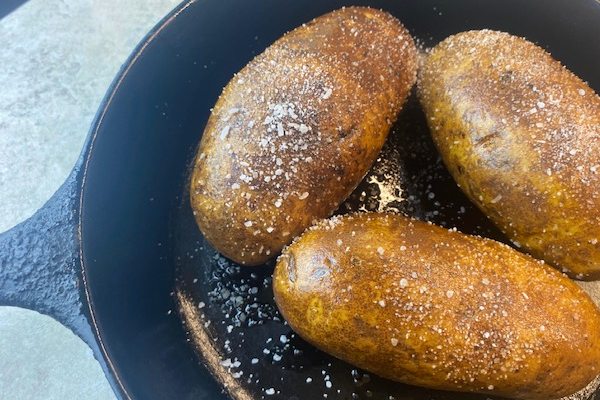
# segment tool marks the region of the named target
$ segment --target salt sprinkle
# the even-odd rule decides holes
[[[224,140],[227,136],[228,135],[230,130],[230,126],[228,125],[221,130],[219,138],[222,140]]]
[[[332,88],[326,88],[325,92],[322,96],[321,98],[327,100],[325,99],[329,99],[331,96],[333,91]]]
[[[299,129],[300,133],[304,134],[308,132],[310,129],[309,127],[304,124],[300,124]]]

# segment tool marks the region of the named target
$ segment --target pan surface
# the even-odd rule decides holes
[[[108,361],[126,396],[138,399],[322,399],[486,399],[482,396],[429,391],[392,382],[372,376],[313,348],[291,332],[274,305],[271,284],[272,263],[258,268],[242,268],[218,255],[204,240],[193,219],[188,198],[188,182],[191,163],[210,110],[227,81],[252,58],[288,30],[342,5],[367,5],[386,10],[399,18],[422,45],[431,46],[454,32],[488,27],[524,36],[545,48],[598,91],[600,84],[600,5],[593,0],[551,1],[357,1],[203,0],[184,4],[149,36],[122,74],[97,125],[86,169],[82,206],[82,251],[93,317]],[[469,233],[506,240],[462,194],[443,167],[429,137],[424,118],[413,96],[405,107],[376,165],[338,213],[360,210],[395,210]]]

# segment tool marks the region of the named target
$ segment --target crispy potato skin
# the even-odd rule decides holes
[[[389,130],[416,79],[416,50],[412,39],[400,22],[387,13],[367,8],[350,7],[324,15],[290,32],[274,43],[245,67],[229,82],[215,105],[204,132],[193,170],[190,193],[192,206],[199,226],[205,236],[222,254],[241,264],[258,265],[275,256],[316,218],[328,217],[351,192],[368,170],[383,145]]]
[[[289,324],[300,336],[326,352],[378,375],[401,382],[437,389],[486,393],[517,399],[554,399],[571,394],[582,388],[600,372],[600,318],[598,309],[585,292],[561,273],[532,258],[495,241],[467,235],[399,215],[366,213],[332,218],[311,228],[285,250],[278,260],[274,274],[274,293],[278,307]]]
[[[435,142],[448,168],[461,188],[504,232],[507,236],[537,258],[541,258],[575,277],[586,279],[600,278],[600,98],[594,91],[541,48],[523,39],[504,33],[484,30],[460,33],[445,40],[433,49],[423,64],[419,78],[419,94]]]

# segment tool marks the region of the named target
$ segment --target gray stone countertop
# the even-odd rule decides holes
[[[0,21],[0,154],[0,233],[29,217],[44,204],[65,179],[76,161],[94,115],[105,92],[120,66],[143,36],[167,13],[178,4],[179,0],[31,0]],[[79,338],[50,318],[28,310],[10,307],[0,307],[0,399],[113,399],[114,395],[91,351]]]

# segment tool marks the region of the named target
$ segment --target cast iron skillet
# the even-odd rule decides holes
[[[101,104],[80,158],[69,178],[45,206],[30,219],[0,236],[0,303],[30,308],[52,316],[75,332],[92,347],[119,399],[254,399],[263,398],[298,399],[477,399],[486,397],[428,391],[378,379],[315,350],[291,333],[275,309],[270,286],[272,264],[259,268],[241,268],[218,256],[197,231],[188,203],[187,186],[190,165],[211,108],[230,76],[286,31],[328,11],[347,5],[368,5],[386,10],[398,17],[421,43],[429,47],[450,34],[470,29],[487,28],[505,30],[539,43],[597,90],[600,86],[600,4],[593,0],[482,1],[478,0],[422,1],[201,0],[182,3],[150,32],[124,65]],[[393,209],[466,231],[504,239],[463,196],[443,168],[430,140],[419,108],[412,97],[401,117],[379,161],[340,213],[353,209]],[[379,202],[381,191],[394,190],[401,185],[405,202]]]

